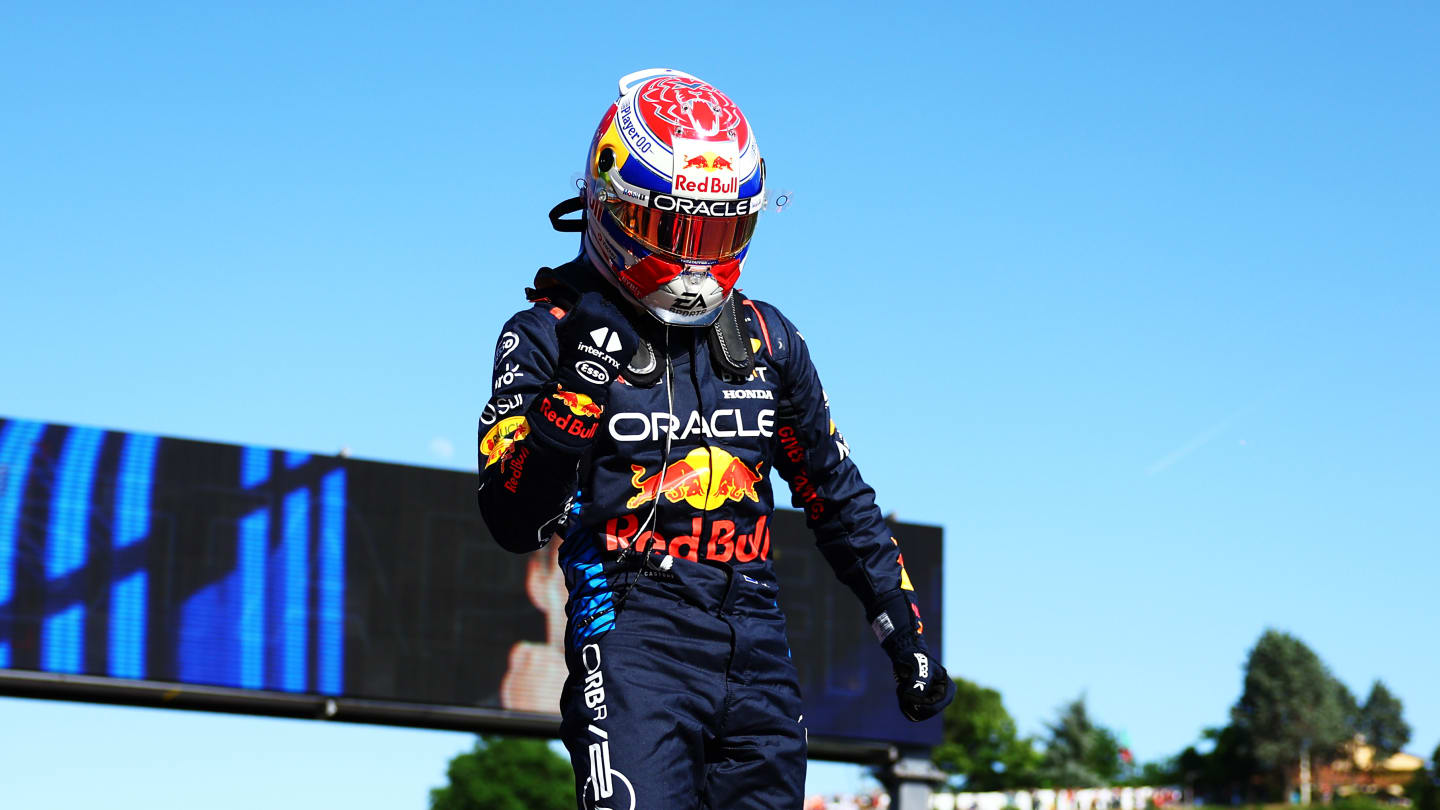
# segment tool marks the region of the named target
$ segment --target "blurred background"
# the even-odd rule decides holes
[[[537,267],[573,257],[575,237],[550,231],[544,212],[572,192],[590,136],[624,72],[659,65],[687,69],[726,90],[753,121],[773,186],[793,203],[763,216],[740,284],[748,295],[776,303],[805,333],[856,461],[889,513],[945,530],[944,662],[972,698],[936,755],[960,788],[1077,787],[1131,782],[1181,787],[1181,801],[1301,800],[1302,763],[1321,802],[1326,768],[1381,793],[1430,769],[1440,736],[1435,590],[1440,392],[1438,351],[1440,10],[1428,3],[1106,4],[1100,6],[744,4],[616,9],[585,4],[514,8],[459,4],[41,4],[20,1],[0,12],[0,415],[470,471],[495,338]],[[423,806],[472,735],[7,699],[0,701],[0,796],[16,806],[178,807]],[[811,764],[814,794],[866,793],[873,784],[858,766]]]

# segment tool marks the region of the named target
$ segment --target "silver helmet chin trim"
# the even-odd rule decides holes
[[[718,318],[728,295],[721,292],[718,284],[707,274],[703,282],[679,278],[667,284],[664,288],[642,299],[637,297],[617,279],[609,263],[594,244],[591,230],[587,229],[582,238],[584,252],[591,264],[609,283],[623,294],[625,298],[646,311],[662,323],[686,327],[704,327],[713,324]],[[697,297],[704,309],[693,313],[678,312],[672,306],[677,299],[687,295]],[[614,254],[628,258],[628,252],[612,247]],[[696,270],[702,270],[703,266],[695,265]]]

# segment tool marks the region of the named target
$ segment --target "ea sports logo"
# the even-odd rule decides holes
[[[676,298],[673,307],[677,312],[688,313],[703,309],[705,306],[705,302],[704,298],[700,293],[684,293]]]

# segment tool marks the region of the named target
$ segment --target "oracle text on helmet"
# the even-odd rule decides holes
[[[717,217],[740,217],[761,211],[762,197],[758,196],[735,200],[695,200],[656,193],[651,196],[650,206],[658,210],[684,214]]]

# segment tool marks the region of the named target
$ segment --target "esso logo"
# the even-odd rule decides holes
[[[601,366],[597,363],[587,360],[581,360],[575,364],[575,370],[585,379],[598,385],[604,385],[610,382],[610,377],[608,372]]]

